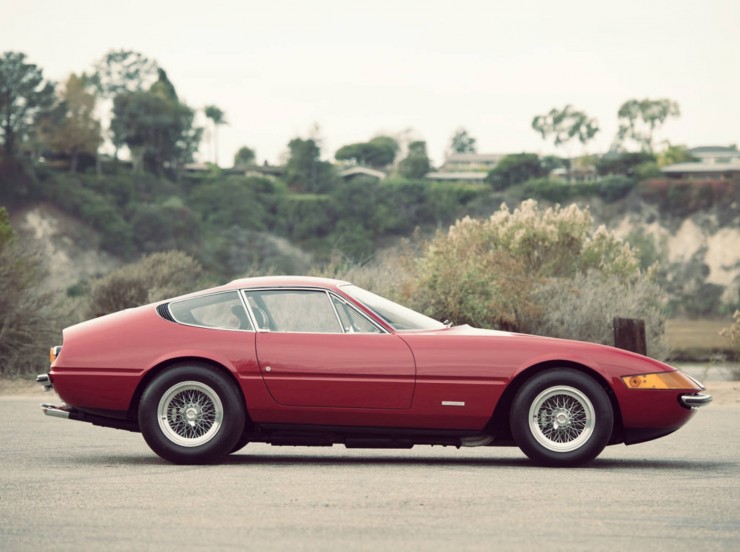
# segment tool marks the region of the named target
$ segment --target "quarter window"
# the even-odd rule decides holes
[[[170,312],[175,321],[185,324],[210,328],[241,330],[254,330],[246,312],[242,301],[239,296],[238,292],[227,292],[178,301],[169,305]]]
[[[332,296],[332,301],[341,321],[345,333],[381,333],[381,330],[351,306],[336,297]]]

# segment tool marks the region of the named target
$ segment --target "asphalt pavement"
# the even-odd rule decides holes
[[[150,451],[140,435],[42,416],[38,404],[51,398],[39,391],[38,397],[0,396],[0,551],[76,550],[538,550],[671,550],[738,550],[740,545],[740,404],[717,404],[701,409],[688,425],[671,436],[642,445],[609,447],[594,463],[579,469],[536,468],[516,449],[490,447],[465,449],[421,447],[398,451],[274,447],[253,444],[216,466],[183,467],[165,463]]]

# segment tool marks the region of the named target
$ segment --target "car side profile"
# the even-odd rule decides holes
[[[593,461],[607,445],[640,443],[670,434],[686,423],[699,407],[712,401],[698,381],[668,365],[641,355],[602,345],[444,324],[344,281],[305,277],[264,277],[243,279],[218,287],[93,319],[63,330],[63,345],[52,348],[51,370],[36,380],[59,395],[63,405],[42,404],[44,414],[140,432],[154,453],[171,462],[188,465],[215,462],[253,442],[277,445],[329,446],[340,443],[349,448],[410,448],[416,445],[475,446],[517,446],[538,465],[571,466]]]

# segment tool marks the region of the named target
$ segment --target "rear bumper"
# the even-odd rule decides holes
[[[71,409],[66,405],[57,406],[45,403],[42,403],[41,408],[43,413],[48,416],[61,418],[66,419],[70,419]]]
[[[119,429],[136,432],[140,431],[137,421],[127,419],[124,417],[117,417],[109,415],[101,415],[80,410],[65,404],[59,405],[54,405],[45,403],[41,405],[42,413],[48,416],[90,423],[97,426]]]
[[[679,403],[683,406],[687,408],[696,408],[707,405],[712,402],[712,396],[708,394],[696,393],[698,394],[684,395],[679,395]]]

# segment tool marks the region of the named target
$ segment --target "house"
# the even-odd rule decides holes
[[[740,163],[740,152],[737,147],[711,146],[702,146],[689,149],[688,152],[690,154],[700,162],[708,164]]]
[[[445,160],[444,164],[440,167],[439,172],[458,173],[483,172],[487,174],[491,170],[497,165],[500,160],[504,158],[508,154],[489,154],[467,153],[451,153]]]
[[[667,165],[660,170],[667,178],[674,179],[701,179],[724,180],[740,180],[740,160],[733,162],[692,162]]]
[[[673,179],[685,179],[740,180],[740,152],[736,147],[708,146],[691,148],[687,151],[698,161],[673,164],[665,166],[661,170],[666,177]]]
[[[378,181],[385,179],[387,175],[383,171],[366,167],[357,165],[345,169],[340,172],[340,177],[346,181],[350,181],[360,177],[377,179]]]
[[[440,171],[438,172],[431,172],[426,174],[424,180],[452,182],[484,183],[488,172],[474,171],[446,172]]]

